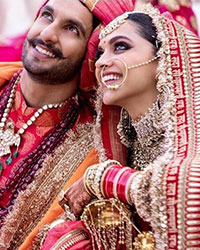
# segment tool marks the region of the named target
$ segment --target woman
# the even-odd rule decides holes
[[[152,18],[154,26],[148,26],[148,30],[141,22],[147,17],[143,14],[134,14],[126,13],[116,19],[101,32],[96,65],[96,76],[101,85],[97,102],[96,148],[99,152],[100,159],[103,163],[92,166],[86,171],[84,177],[64,194],[73,213],[79,214],[82,208],[86,204],[90,197],[86,200],[86,192],[101,198],[114,198],[134,207],[141,218],[151,226],[155,242],[154,249],[200,249],[200,212],[199,208],[200,202],[200,187],[199,182],[200,178],[199,143],[199,110],[198,105],[200,98],[199,86],[200,80],[200,39],[173,21],[163,17],[154,9],[149,6],[141,11]],[[101,100],[107,105],[117,105],[122,107],[121,120],[118,126],[118,132],[122,141],[127,147],[129,151],[129,165],[133,168],[121,167],[120,163],[104,162],[113,144],[105,149],[103,145],[109,144],[104,131],[109,128],[101,127],[99,123],[102,117]],[[93,232],[90,223],[91,217],[85,212],[83,218],[90,232]],[[77,193],[85,188],[83,200]],[[92,213],[94,206],[89,205],[86,210]]]

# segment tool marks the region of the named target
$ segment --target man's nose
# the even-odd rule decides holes
[[[55,44],[58,40],[58,36],[56,26],[56,25],[52,23],[46,27],[42,30],[40,34],[42,39],[45,43],[49,43],[47,42],[53,43]]]

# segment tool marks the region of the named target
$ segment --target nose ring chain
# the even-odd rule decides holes
[[[160,57],[157,55],[151,59],[148,60],[142,63],[139,63],[131,66],[127,66],[127,65],[124,60],[123,60],[120,58],[115,58],[112,60],[117,60],[121,62],[123,65],[125,69],[124,76],[123,80],[118,84],[112,85],[110,85],[105,82],[104,75],[105,68],[108,66],[104,65],[101,71],[101,81],[106,87],[107,88],[113,90],[115,90],[119,88],[126,80],[128,74],[128,70],[131,69],[137,68],[143,66],[144,66],[151,63],[152,62],[158,59]]]

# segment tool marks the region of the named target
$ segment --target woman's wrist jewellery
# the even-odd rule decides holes
[[[102,177],[105,177],[104,173],[107,168],[108,170],[108,168],[116,165],[121,166],[119,162],[114,160],[107,160],[105,162],[93,165],[87,169],[84,175],[84,185],[87,192],[93,195],[94,195],[100,199],[104,198],[104,195],[102,191],[102,184],[101,186],[102,181]]]

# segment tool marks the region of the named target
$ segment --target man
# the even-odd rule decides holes
[[[41,9],[36,20],[28,33],[24,43],[22,59],[24,68],[20,71],[21,65],[17,63],[12,65],[0,64],[0,82],[2,86],[0,94],[0,205],[0,249],[18,249],[28,235],[42,218],[61,189],[75,171],[92,148],[92,139],[91,132],[92,114],[89,109],[80,99],[77,91],[78,87],[80,93],[90,89],[86,84],[84,90],[79,84],[79,74],[85,52],[88,39],[92,30],[92,15],[86,7],[78,0],[49,0]]]

